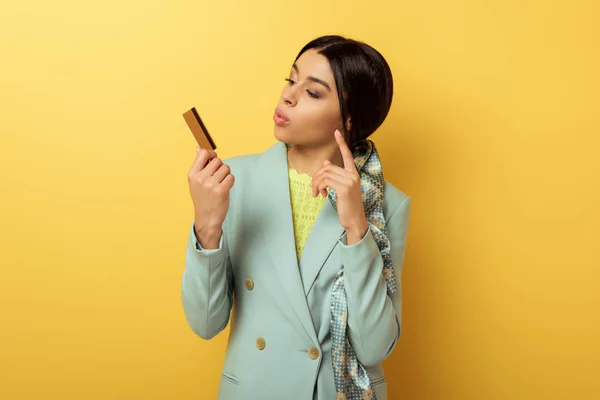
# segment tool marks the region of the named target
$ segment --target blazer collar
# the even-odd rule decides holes
[[[308,305],[306,298],[327,259],[333,250],[344,230],[339,221],[337,212],[329,200],[326,201],[314,225],[305,245],[299,266],[296,253],[293,221],[291,207],[288,168],[287,149],[285,143],[278,142],[260,156],[258,160],[256,176],[258,180],[256,189],[261,200],[257,205],[264,210],[259,214],[270,215],[259,230],[266,242],[269,253],[277,270],[278,275],[294,309],[312,339],[317,340]]]

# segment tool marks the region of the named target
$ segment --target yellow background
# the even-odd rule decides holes
[[[305,42],[324,33],[339,33],[368,42],[380,50],[390,62],[396,80],[394,103],[389,118],[374,137],[384,160],[386,177],[414,200],[404,277],[404,330],[400,345],[385,364],[392,399],[600,399],[600,306],[599,275],[600,69],[600,7],[596,1],[377,1],[297,2],[106,0],[102,2],[62,1],[2,2],[0,9],[0,266],[0,399],[215,399],[228,331],[206,343],[186,326],[179,297],[187,234],[193,215],[186,175],[195,155],[195,143],[180,114],[195,105],[218,144],[221,157],[262,151],[274,142],[271,115],[293,58]]]

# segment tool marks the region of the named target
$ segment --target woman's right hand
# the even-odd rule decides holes
[[[222,226],[229,208],[230,191],[234,183],[234,177],[231,173],[228,165],[224,164],[214,151],[197,148],[197,155],[188,175],[189,187],[195,210],[194,224],[196,237],[203,249],[214,249],[218,248],[222,230]]]

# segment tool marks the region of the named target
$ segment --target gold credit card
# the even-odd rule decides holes
[[[193,134],[200,148],[206,149],[216,150],[216,145],[207,130],[194,106],[192,108],[183,114],[185,120]]]

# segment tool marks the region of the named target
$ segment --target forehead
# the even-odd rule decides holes
[[[331,69],[329,62],[326,57],[320,54],[314,49],[310,49],[303,53],[298,59],[296,63],[300,72],[300,76],[312,76],[325,81],[333,87],[334,83],[333,75]]]

